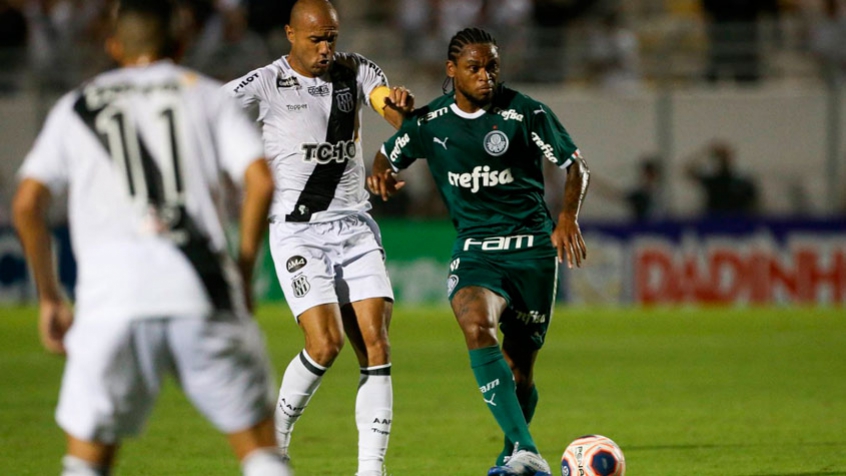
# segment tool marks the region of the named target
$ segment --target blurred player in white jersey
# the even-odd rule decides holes
[[[360,113],[368,105],[396,128],[413,107],[413,99],[403,87],[388,88],[387,78],[379,67],[359,54],[335,52],[339,29],[338,13],[327,0],[300,0],[294,5],[286,32],[292,48],[289,54],[226,85],[227,91],[254,113],[262,128],[265,151],[275,175],[276,191],[270,213],[270,246],[279,282],[305,336],[305,348],[290,363],[284,375],[276,411],[276,426],[280,449],[287,458],[292,429],[340,351],[347,335],[356,353],[361,369],[356,405],[356,420],[359,433],[359,476],[381,475],[393,417],[388,331],[394,295],[386,272],[379,229],[367,212],[370,206],[364,184],[365,172],[360,139]]]
[[[106,45],[122,68],[100,75],[65,96],[56,104],[20,171],[21,181],[14,202],[14,219],[39,291],[41,341],[49,351],[68,354],[55,418],[69,438],[62,476],[102,476],[110,473],[121,439],[139,433],[151,410],[165,374],[173,373],[190,400],[229,440],[246,476],[290,475],[286,462],[276,450],[273,422],[273,382],[261,335],[247,309],[243,285],[250,277],[273,192],[272,175],[264,159],[261,141],[252,123],[234,101],[220,93],[221,84],[170,63],[171,7],[167,0],[125,0],[117,7],[115,32]],[[69,212],[73,246],[79,272],[74,312],[62,296],[54,269],[45,214],[52,196],[69,189]],[[222,172],[245,187],[238,260],[245,282],[228,254],[220,212]]]

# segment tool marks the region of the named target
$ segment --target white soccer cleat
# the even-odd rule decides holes
[[[551,472],[549,464],[538,454],[525,450],[517,450],[508,460],[504,465],[491,468],[488,473],[488,476],[551,476]]]

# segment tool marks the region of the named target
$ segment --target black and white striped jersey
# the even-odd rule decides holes
[[[233,273],[225,254],[226,242],[222,219],[220,176],[225,172],[239,185],[249,164],[263,156],[261,140],[247,114],[230,98],[220,92],[221,84],[165,60],[147,66],[124,68],[104,73],[61,98],[52,111],[19,173],[22,178],[32,178],[48,186],[54,194],[68,188],[70,226],[74,253],[78,264],[76,307],[77,315],[137,318],[207,314],[213,308],[232,308],[239,296],[237,273]]]
[[[226,84],[225,90],[239,100],[242,106],[252,111],[261,125],[266,155],[274,172],[276,192],[270,213],[272,219],[293,222],[317,222],[333,220],[369,209],[368,194],[364,188],[365,172],[361,146],[360,119],[362,104],[369,105],[371,91],[381,86],[387,86],[387,78],[378,66],[361,55],[336,52],[333,65],[325,75],[314,78],[303,76],[292,69],[286,56]]]

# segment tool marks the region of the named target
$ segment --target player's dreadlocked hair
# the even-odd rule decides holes
[[[448,60],[457,63],[457,59],[464,47],[476,44],[490,44],[497,47],[496,39],[490,33],[480,28],[473,27],[466,28],[456,33],[450,40],[448,48]],[[445,95],[447,92],[447,88],[451,85],[452,79],[448,77],[444,82],[442,88]]]

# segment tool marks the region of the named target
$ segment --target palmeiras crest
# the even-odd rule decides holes
[[[499,156],[505,153],[508,148],[509,142],[508,137],[502,131],[494,130],[487,133],[483,141],[485,150],[492,156]]]

